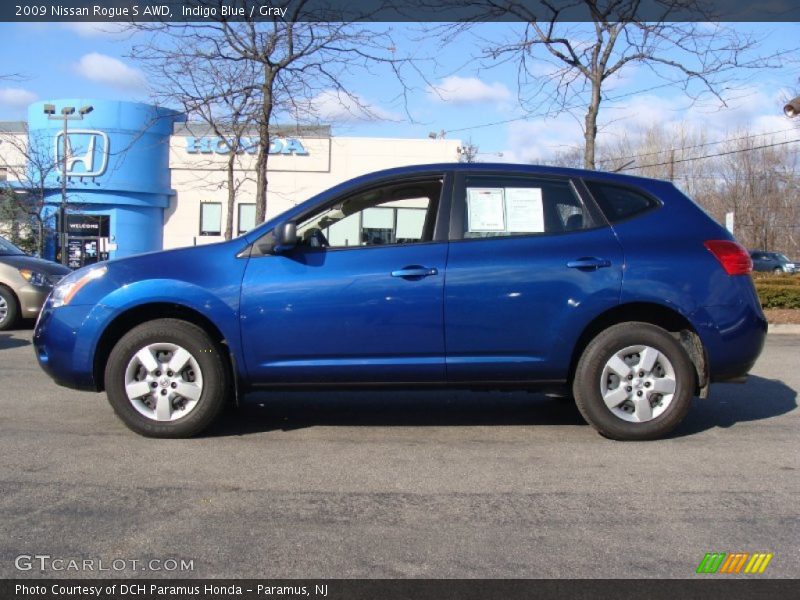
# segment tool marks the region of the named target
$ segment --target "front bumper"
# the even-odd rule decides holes
[[[42,369],[59,385],[75,389],[95,391],[99,389],[95,379],[94,368],[95,349],[104,326],[112,317],[112,310],[102,305],[82,306],[64,306],[54,309],[47,302],[42,310],[34,330],[33,345],[37,360]]]
[[[48,287],[39,287],[26,284],[16,289],[15,291],[20,303],[20,315],[24,318],[35,318],[39,313],[44,303],[52,288]]]

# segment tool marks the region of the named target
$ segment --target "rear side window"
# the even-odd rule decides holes
[[[609,222],[613,223],[618,222],[643,213],[655,208],[659,205],[657,201],[631,188],[603,183],[586,181],[587,186]]]
[[[475,176],[467,177],[464,202],[463,235],[464,239],[561,233],[585,229],[592,226],[591,220],[568,181],[522,177],[501,178]]]

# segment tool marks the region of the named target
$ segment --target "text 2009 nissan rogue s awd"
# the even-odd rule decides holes
[[[229,401],[245,402],[251,390],[345,386],[391,386],[479,388],[522,388],[572,395],[584,418],[606,437],[627,440],[651,439],[667,434],[685,417],[695,395],[705,395],[711,382],[742,380],[761,352],[767,326],[749,274],[753,265],[747,252],[721,227],[669,182],[578,170],[492,164],[443,164],[400,168],[362,176],[320,194],[238,238],[221,243],[129,257],[73,272],[55,288],[45,305],[33,336],[39,364],[60,384],[79,389],[106,390],[111,405],[128,427],[144,435],[163,437],[192,436],[207,427]]]

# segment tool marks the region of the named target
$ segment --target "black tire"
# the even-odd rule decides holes
[[[2,298],[6,306],[6,312],[4,317],[0,317],[0,331],[2,331],[10,329],[17,323],[19,315],[19,305],[13,292],[4,286],[0,285],[0,298]]]
[[[630,441],[658,439],[670,433],[685,417],[691,405],[696,385],[696,374],[693,364],[679,341],[662,328],[643,322],[628,322],[615,325],[601,332],[589,343],[578,362],[573,383],[573,390],[577,406],[583,417],[602,435],[612,439]],[[642,422],[629,422],[615,415],[603,400],[601,389],[604,367],[614,354],[628,347],[639,345],[649,346],[663,354],[673,367],[675,379],[675,391],[671,401],[661,413],[650,420]]]
[[[773,274],[778,275],[780,275],[784,273],[783,269],[779,267],[777,267],[773,269]]]
[[[211,339],[203,329],[191,323],[176,319],[159,319],[139,325],[124,335],[111,351],[105,370],[105,383],[108,400],[116,413],[130,429],[144,436],[163,438],[184,438],[196,435],[208,427],[217,417],[225,406],[229,394],[231,377],[227,358],[222,347]],[[126,374],[128,366],[138,351],[152,344],[174,344],[186,350],[196,362],[201,372],[202,382],[202,391],[194,407],[185,415],[170,421],[160,421],[148,417],[138,411],[126,393]]]

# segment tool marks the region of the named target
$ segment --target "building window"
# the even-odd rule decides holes
[[[243,203],[238,205],[238,236],[254,228],[256,224],[256,204],[252,203]]]
[[[0,168],[0,181],[7,181],[7,169],[5,168]]]
[[[200,204],[200,235],[210,235],[217,236],[221,234],[222,203],[205,202]]]

